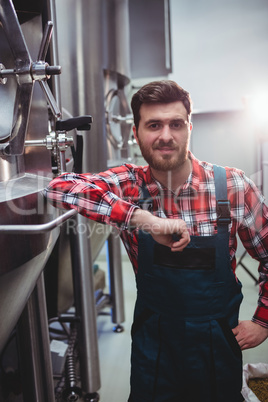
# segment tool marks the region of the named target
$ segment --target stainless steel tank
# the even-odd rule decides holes
[[[40,87],[31,82],[26,71],[28,67],[28,61],[19,65],[21,56],[25,56],[28,48],[30,56],[36,60],[43,33],[41,14],[35,13],[20,25],[12,3],[6,0],[0,3],[0,53],[1,71],[11,72],[15,69],[25,70],[21,75],[11,74],[1,78],[0,89],[0,109],[1,119],[0,136],[1,140],[0,167],[0,225],[35,224],[42,224],[54,218],[54,212],[46,210],[41,192],[51,178],[51,160],[50,153],[44,148],[37,148],[30,147],[25,150],[24,145],[25,140],[45,138],[48,133],[48,108],[44,94]],[[10,333],[13,329],[43,269],[57,237],[56,232],[34,235],[9,234],[0,231],[1,262],[0,267],[0,317],[2,322],[0,336],[0,349],[1,351]]]
[[[26,400],[54,400],[52,369],[49,346],[45,297],[44,293],[43,270],[56,241],[59,232],[55,230],[44,231],[39,229],[55,218],[55,211],[47,209],[42,194],[43,189],[51,179],[51,153],[44,147],[33,148],[32,141],[38,143],[49,135],[49,113],[46,95],[52,94],[47,83],[49,65],[44,60],[47,50],[47,41],[43,41],[43,27],[41,11],[43,7],[43,2],[35,2],[34,7],[27,2],[16,10],[11,0],[3,0],[0,4],[0,85],[1,113],[0,140],[0,240],[1,254],[0,277],[0,351],[3,351],[12,331],[16,328],[16,335],[20,345],[21,364],[27,375],[22,387],[29,389]],[[36,371],[41,370],[44,381],[39,383],[27,382],[29,375],[37,379],[38,375],[33,375],[34,366]],[[21,227],[37,228],[34,232],[20,231]],[[32,146],[25,149],[26,141]],[[47,355],[46,364],[42,364]]]

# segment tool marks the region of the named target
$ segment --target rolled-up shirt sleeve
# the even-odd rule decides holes
[[[251,256],[259,262],[259,266],[258,270],[259,274],[259,293],[258,304],[252,320],[257,323],[268,328],[268,209],[266,204],[264,198],[255,185],[250,179],[245,178],[244,210],[244,218],[239,230],[239,235],[243,244]]]
[[[128,229],[130,220],[133,212],[137,206],[130,199],[124,189],[131,188],[133,194],[133,189],[131,183],[126,186],[128,174],[126,169],[125,173],[118,177],[112,172],[106,172],[97,175],[93,174],[83,174],[67,173],[59,176],[52,180],[44,192],[45,196],[53,206],[63,209],[76,209],[82,215],[97,222],[111,225],[121,229],[121,230]]]

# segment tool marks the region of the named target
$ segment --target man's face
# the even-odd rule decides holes
[[[137,133],[136,127],[133,128],[134,134],[140,148],[143,156],[147,163],[154,169],[160,171],[172,171],[180,169],[188,157],[188,150],[190,135],[192,128],[192,124],[188,122],[188,117],[186,109],[181,101],[164,104],[160,103],[156,104],[142,104],[140,111],[140,121]]]

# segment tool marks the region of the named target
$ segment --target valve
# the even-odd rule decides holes
[[[53,29],[53,23],[50,21],[48,21],[45,28],[37,59],[38,61],[32,62],[30,55],[27,49],[28,57],[26,63],[19,60],[20,59],[15,60],[16,67],[13,69],[6,69],[2,63],[0,66],[0,83],[6,84],[8,77],[12,76],[16,76],[17,81],[18,85],[27,84],[27,83],[31,85],[36,81],[38,81],[45,94],[47,100],[55,117],[60,117],[61,113],[57,105],[53,95],[46,81],[53,75],[57,75],[61,74],[61,66],[50,66],[45,60],[46,55],[51,38]]]
[[[33,140],[25,141],[25,146],[44,146],[49,150],[59,152],[59,170],[62,172],[66,171],[66,161],[65,154],[66,150],[69,146],[73,148],[74,142],[73,137],[68,137],[65,132],[75,129],[78,131],[89,131],[91,128],[92,118],[89,114],[84,116],[75,117],[65,120],[56,120],[56,131],[53,131],[42,140]],[[75,152],[73,151],[75,166],[77,166],[77,158],[81,164],[83,143],[82,138],[77,141],[77,148]]]
[[[0,12],[0,23],[4,30],[12,52],[14,57],[14,69],[6,69],[3,63],[0,63],[0,85],[6,85],[8,78],[12,76],[16,78],[17,84],[16,98],[12,128],[10,134],[9,141],[0,144],[0,152],[5,155],[21,155],[24,150],[24,142],[26,134],[31,104],[33,88],[34,83],[38,81],[45,95],[52,112],[56,118],[61,118],[61,112],[49,87],[47,81],[52,75],[61,74],[61,66],[49,66],[45,59],[51,38],[53,29],[53,24],[50,20],[46,25],[37,59],[37,61],[33,62],[27,47],[17,16],[11,0],[8,0],[1,3]]]
[[[87,131],[91,129],[92,117],[89,115],[84,115],[86,116],[73,117],[69,119],[65,120],[57,120],[56,125],[56,131],[70,131],[74,129],[76,129],[79,131]]]

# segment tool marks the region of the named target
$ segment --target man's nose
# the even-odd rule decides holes
[[[172,133],[170,129],[169,125],[164,125],[162,129],[160,134],[159,139],[166,141],[168,141],[173,138]]]

